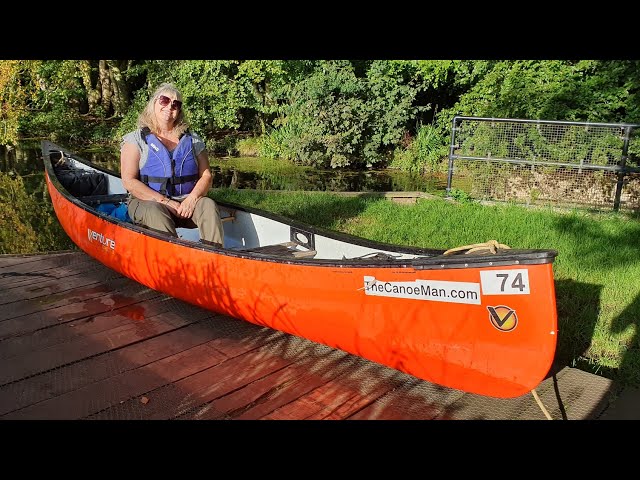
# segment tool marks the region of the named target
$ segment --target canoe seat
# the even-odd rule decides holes
[[[314,250],[300,250],[296,248],[299,244],[292,241],[277,244],[267,245],[259,247],[240,249],[245,252],[254,252],[287,257],[288,256],[292,256],[296,258],[312,258],[318,253]]]

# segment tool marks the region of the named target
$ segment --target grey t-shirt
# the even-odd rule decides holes
[[[141,153],[140,157],[139,168],[141,168],[145,165],[148,158],[148,145],[142,137],[141,130],[137,129],[124,135],[121,144],[121,148],[126,143],[132,143],[138,146]],[[200,154],[205,149],[205,145],[202,139],[196,133],[191,133],[192,137],[194,151],[196,156]]]

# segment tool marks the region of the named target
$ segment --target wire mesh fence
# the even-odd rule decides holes
[[[457,191],[465,192],[472,199],[567,207],[587,207],[605,210],[621,210],[640,211],[640,143],[637,132],[640,125],[467,117],[454,117],[449,158],[447,192],[451,195]]]

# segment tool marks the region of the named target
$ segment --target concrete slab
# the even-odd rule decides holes
[[[640,389],[627,389],[622,392],[604,412],[597,420],[640,420]]]

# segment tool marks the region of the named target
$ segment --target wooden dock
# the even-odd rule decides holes
[[[541,403],[537,402],[533,392],[514,399],[501,399],[479,396],[433,384],[333,348],[186,304],[132,281],[111,270],[81,252],[64,252],[39,255],[0,255],[0,420],[32,419],[197,419],[220,420],[249,419],[295,419],[490,420],[547,420],[546,411],[555,420],[598,419],[608,406],[612,395],[611,380],[568,367],[544,380],[535,391]]]

